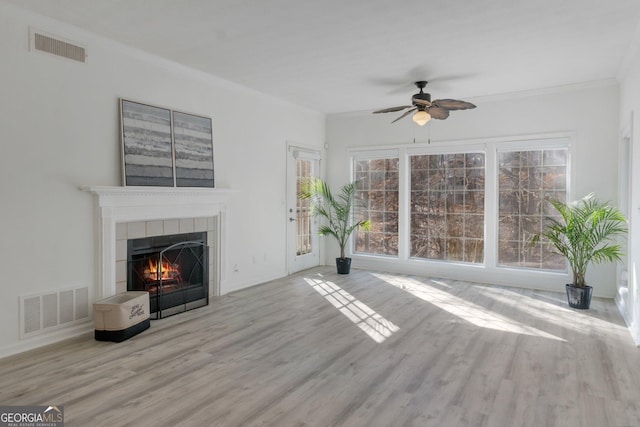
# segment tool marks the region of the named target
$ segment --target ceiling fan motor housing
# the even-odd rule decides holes
[[[429,102],[430,104],[431,100],[431,96],[429,93],[425,93],[421,91],[422,92],[413,95],[412,97],[413,105],[416,105],[415,101],[416,99]]]

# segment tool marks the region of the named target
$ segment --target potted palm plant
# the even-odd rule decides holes
[[[332,235],[336,240],[340,249],[340,257],[336,258],[337,273],[342,274],[350,274],[351,258],[346,258],[345,249],[349,238],[354,231],[360,227],[365,230],[370,230],[370,219],[355,221],[353,217],[355,208],[356,194],[356,182],[348,183],[341,188],[338,194],[334,196],[325,180],[318,178],[307,181],[300,192],[299,197],[305,199],[312,199],[312,214],[325,219],[324,223],[318,227],[318,234],[322,236]]]
[[[556,252],[564,256],[567,260],[572,271],[573,282],[565,285],[569,306],[573,308],[589,309],[593,287],[587,285],[586,278],[586,271],[589,263],[600,263],[621,260],[622,246],[616,241],[617,237],[627,232],[627,220],[618,209],[600,201],[591,193],[578,201],[570,203],[558,200],[548,200],[559,214],[557,218],[549,217],[545,231],[541,233],[555,248]],[[539,234],[534,241],[539,239]]]

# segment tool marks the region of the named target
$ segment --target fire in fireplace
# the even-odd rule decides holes
[[[128,260],[127,291],[149,291],[151,318],[156,319],[203,306],[208,304],[208,248],[206,244],[206,232],[198,232],[161,236],[157,236],[128,240],[127,256]]]

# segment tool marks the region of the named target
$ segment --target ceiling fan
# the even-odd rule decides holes
[[[401,119],[414,112],[413,121],[422,126],[432,119],[436,119],[443,120],[449,117],[449,112],[453,110],[460,110],[477,108],[474,104],[464,101],[449,99],[442,99],[431,101],[431,94],[422,92],[428,82],[426,81],[417,81],[413,84],[421,91],[412,96],[412,105],[393,107],[387,108],[373,112],[373,114],[395,112],[411,108],[407,111],[391,122],[393,123]]]

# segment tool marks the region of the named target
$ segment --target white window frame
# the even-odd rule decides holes
[[[566,182],[566,201],[573,200],[571,182],[571,146],[569,137],[560,137],[556,138],[537,139],[497,143],[495,145],[495,154],[494,158],[496,162],[500,152],[529,151],[533,151],[547,149],[567,149]],[[512,271],[545,272],[553,273],[568,274],[568,265],[561,271],[498,265],[498,227],[499,215],[498,204],[494,204],[493,221],[495,225],[494,233],[492,233],[493,242],[493,250],[491,256],[492,262],[492,266],[499,270]],[[499,193],[498,171],[496,163],[495,167],[495,176],[494,201]]]
[[[497,266],[498,218],[498,177],[497,160],[499,150],[510,151],[541,149],[566,148],[568,152],[567,167],[567,199],[572,201],[573,193],[572,185],[574,172],[571,164],[573,157],[575,135],[571,132],[554,133],[506,137],[484,138],[462,141],[433,141],[429,143],[405,144],[397,144],[385,146],[348,148],[346,153],[350,180],[354,177],[354,159],[399,158],[399,166],[398,256],[391,257],[386,255],[354,253],[352,241],[348,247],[349,254],[362,268],[379,269],[440,277],[449,277],[461,280],[521,286],[533,286],[544,281],[556,283],[560,280],[570,281],[568,270],[563,272],[538,269],[529,269],[514,267]],[[476,264],[437,260],[410,258],[410,173],[409,156],[425,154],[449,154],[463,152],[485,152],[485,233],[484,264]]]
[[[402,234],[401,230],[404,225],[405,219],[401,217],[402,205],[407,202],[401,199],[403,193],[402,186],[404,181],[401,176],[402,166],[402,159],[399,149],[385,149],[381,150],[351,150],[348,159],[348,163],[350,168],[349,173],[350,180],[355,179],[355,172],[354,165],[357,160],[397,159],[399,163],[398,167],[399,175],[398,200],[398,255],[391,255],[355,252],[355,239],[351,238],[349,243],[346,249],[349,257],[379,257],[396,260],[403,259],[403,252],[400,237]]]

